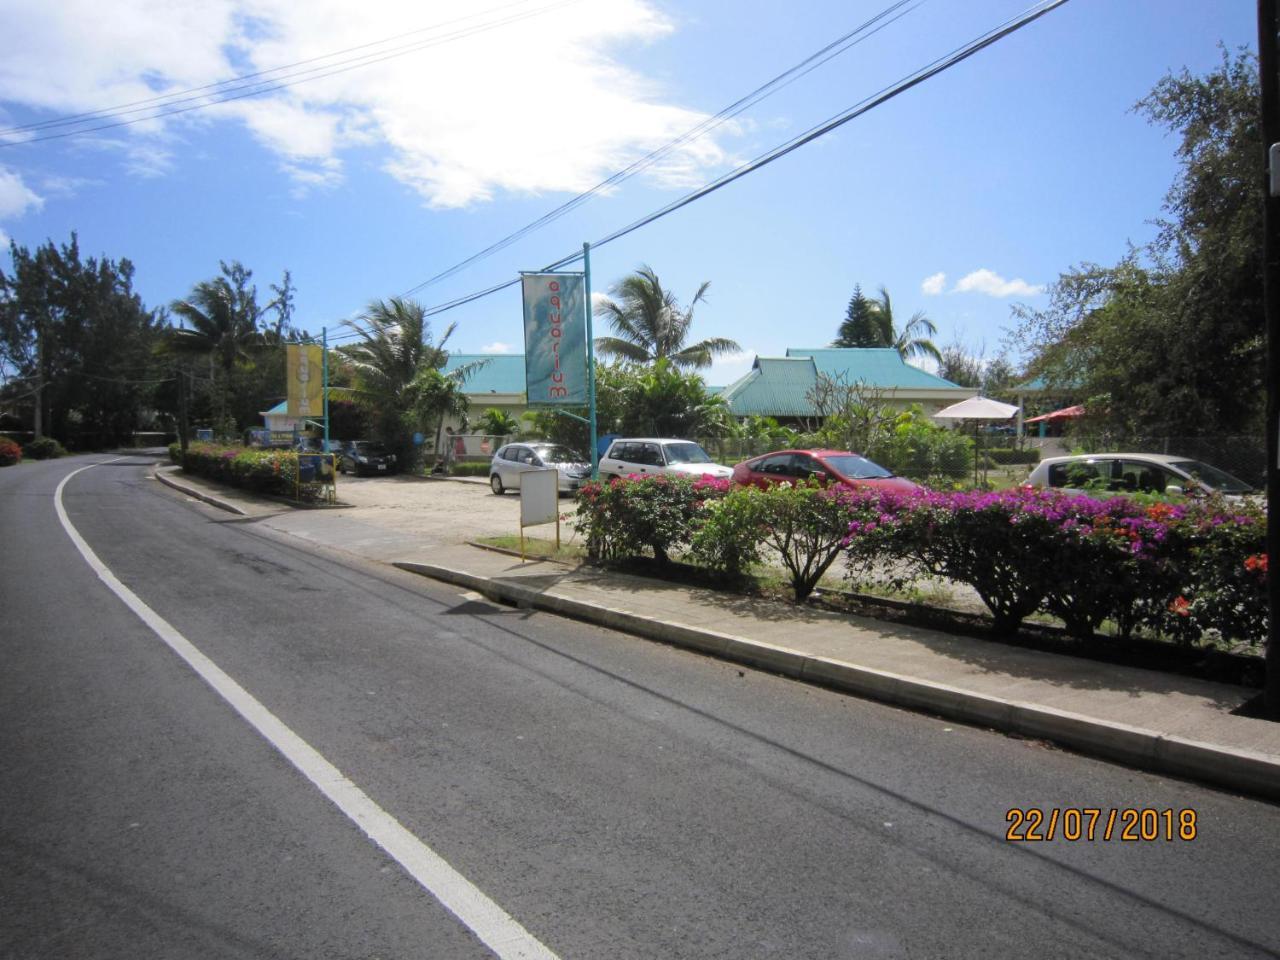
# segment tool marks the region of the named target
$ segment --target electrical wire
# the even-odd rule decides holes
[[[542,15],[582,0],[559,0],[545,7],[442,37],[415,43],[388,53],[357,58],[327,67],[303,71],[293,76],[302,78],[278,82],[273,80],[250,86],[254,88],[212,100],[205,97],[191,97],[173,101],[177,104],[194,100],[204,101],[170,110],[163,110],[139,117],[58,133],[22,139],[0,140],[0,148],[40,143],[128,126],[139,123],[187,113],[295,86],[301,83],[327,78],[457,40]],[[121,116],[140,111],[123,111]]]
[[[591,244],[593,248],[603,246],[651,223],[775,161],[958,64],[1063,5],[1068,0],[1042,0],[1021,13],[947,54],[818,125],[680,198]],[[423,316],[438,315],[516,285],[521,281],[519,277],[426,309]],[[552,271],[581,260],[584,252],[578,251],[545,266],[544,271]],[[332,339],[345,338],[352,335],[340,335]]]
[[[401,296],[408,296],[451,276],[468,266],[495,253],[570,212],[608,188],[617,185],[656,163],[679,147],[702,136],[877,33],[921,5],[923,0],[905,10],[901,10],[910,0],[898,0],[873,17],[698,124],[531,223],[430,278],[406,290]]]

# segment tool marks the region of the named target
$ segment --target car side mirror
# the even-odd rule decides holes
[[[1185,493],[1184,489],[1181,485],[1175,484],[1169,484],[1165,489],[1165,494],[1171,496],[1180,496]]]

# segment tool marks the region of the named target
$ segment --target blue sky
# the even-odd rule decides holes
[[[253,270],[261,294],[289,268],[297,288],[298,323],[335,333],[370,300],[400,294],[530,222],[717,111],[884,9],[890,0],[785,3],[747,0],[500,0],[344,3],[339,0],[203,0],[199,3],[67,0],[46,5],[0,0],[0,125],[9,128],[130,103],[401,36],[359,52],[389,52],[418,41],[421,49],[252,98],[84,135],[31,143],[26,133],[0,135],[0,234],[28,247],[78,233],[83,253],[133,260],[138,291],[149,306],[167,304],[235,258]],[[1176,167],[1174,139],[1129,110],[1170,69],[1203,73],[1220,61],[1219,44],[1255,47],[1255,4],[1241,0],[1073,0],[1023,30],[777,162],[592,254],[595,291],[647,263],[683,301],[710,280],[693,334],[734,337],[745,350],[706,373],[711,384],[725,384],[746,370],[752,357],[831,341],[855,283],[870,293],[885,285],[901,320],[922,309],[938,324],[940,345],[959,340],[991,357],[999,351],[1013,303],[1044,304],[1043,286],[1080,261],[1111,263],[1149,238]],[[889,26],[659,165],[487,259],[415,294],[427,306],[470,294],[568,254],[843,110],[1027,8],[1031,0],[926,0]],[[434,318],[435,329],[457,322],[450,348],[466,352],[523,350],[518,286]]]

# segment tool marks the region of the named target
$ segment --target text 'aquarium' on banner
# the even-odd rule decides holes
[[[585,406],[588,402],[586,343],[586,323],[583,274],[554,273],[550,274],[523,274],[522,279],[525,341],[527,402],[530,406],[545,405]]]

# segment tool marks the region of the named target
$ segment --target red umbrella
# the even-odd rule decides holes
[[[1049,422],[1060,420],[1076,418],[1084,415],[1085,411],[1084,407],[1080,405],[1075,405],[1025,420],[1026,424],[1041,422]]]

